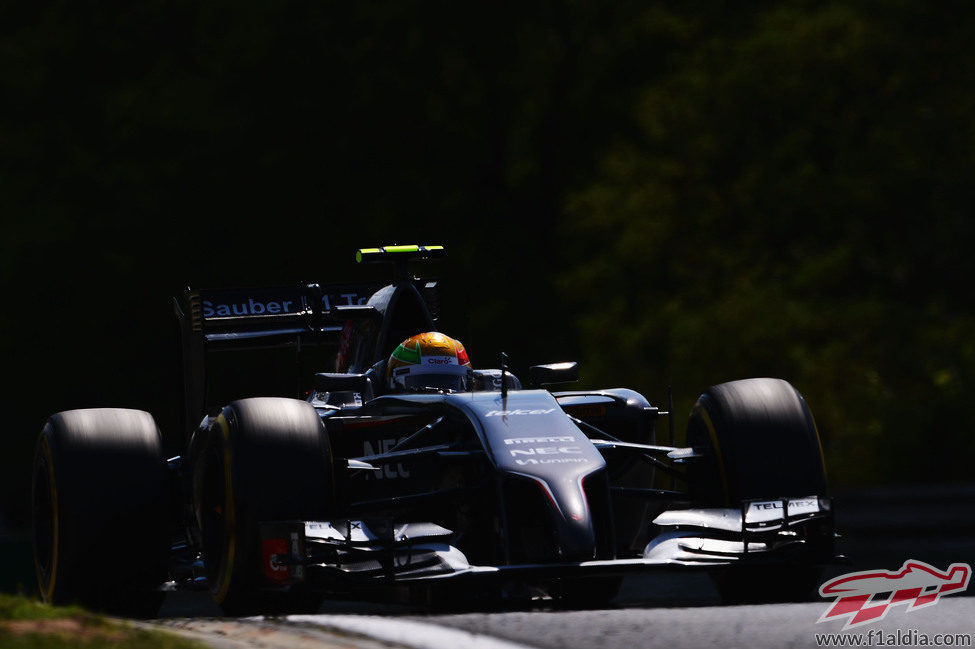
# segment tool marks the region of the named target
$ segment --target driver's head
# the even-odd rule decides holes
[[[437,332],[429,332],[416,335],[404,341],[394,350],[387,364],[387,385],[391,391],[420,391],[429,389],[447,391],[466,391],[471,389],[473,371],[465,349],[460,342]]]

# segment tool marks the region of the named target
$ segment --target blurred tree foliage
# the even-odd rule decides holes
[[[474,7],[442,2],[345,3],[152,0],[138,3],[13,3],[0,6],[0,243],[0,344],[13,385],[3,402],[11,431],[4,444],[0,489],[9,518],[24,519],[30,447],[46,415],[63,408],[114,405],[150,409],[168,433],[176,426],[178,388],[169,297],[185,286],[244,285],[354,278],[351,253],[358,246],[397,242],[446,243],[451,257],[434,269],[444,278],[445,330],[463,339],[478,366],[493,366],[504,349],[517,366],[582,356],[585,385],[630,384],[659,402],[672,382],[681,414],[708,383],[758,374],[782,375],[800,388],[817,414],[836,482],[965,479],[973,452],[973,418],[964,400],[975,368],[971,199],[974,10],[961,2],[925,6],[892,0],[854,3],[570,2]]]
[[[654,384],[667,375],[683,394],[716,381],[759,375],[786,377],[802,390],[816,413],[832,473],[842,482],[905,481],[971,477],[975,423],[965,397],[975,375],[975,311],[973,307],[973,159],[975,155],[973,15],[967,8],[884,2],[759,4],[726,20],[706,20],[678,5],[662,22],[686,39],[669,60],[666,72],[643,88],[630,113],[638,132],[605,147],[596,175],[567,196],[565,242],[580,261],[563,279],[567,295],[606,295],[606,305],[579,315],[586,365],[598,381],[612,380],[623,364],[636,384]]]

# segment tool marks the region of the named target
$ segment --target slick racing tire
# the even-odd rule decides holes
[[[299,520],[326,520],[333,509],[334,489],[331,454],[323,424],[316,410],[306,402],[281,398],[252,398],[232,402],[214,420],[196,465],[194,480],[195,506],[202,537],[205,568],[211,592],[218,605],[229,615],[251,615],[261,613],[314,612],[320,605],[323,598],[299,585],[287,590],[270,590],[264,571],[260,532],[260,522]]]
[[[169,546],[171,539],[171,505],[168,476],[157,425],[149,413],[124,409],[85,409],[57,413],[48,420],[37,441],[32,474],[33,553],[41,597],[51,604],[76,604],[117,615],[145,617],[156,615],[165,594],[159,588],[166,581]]]
[[[706,451],[704,461],[688,467],[689,491],[693,500],[704,506],[737,507],[746,499],[817,496],[826,496],[826,479],[822,449],[812,414],[799,392],[786,381],[767,378],[753,378],[712,386],[700,396],[693,408],[687,431],[687,445]],[[809,557],[822,558],[832,554],[832,528],[830,524],[807,540],[803,557],[796,565],[756,566],[743,561],[741,567],[711,572],[714,581],[725,602],[782,601],[805,599],[821,573]]]
[[[811,412],[800,394],[788,382],[778,379],[755,378],[714,385],[700,396],[693,408],[687,431],[688,446],[707,449],[707,461],[694,465],[690,476],[691,495],[705,504],[720,506],[737,506],[743,499],[790,496],[824,495],[826,490],[825,470],[819,437]]]

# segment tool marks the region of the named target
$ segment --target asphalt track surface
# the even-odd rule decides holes
[[[693,648],[714,646],[768,648],[817,646],[817,634],[860,634],[865,643],[871,630],[874,634],[872,646],[897,646],[889,642],[881,644],[879,635],[910,640],[924,633],[932,644],[936,635],[967,634],[969,647],[975,637],[975,596],[944,597],[931,607],[908,612],[906,605],[891,607],[884,620],[844,632],[844,620],[818,621],[830,604],[824,601],[786,604],[720,606],[709,584],[695,576],[688,579],[669,575],[628,579],[621,594],[610,608],[595,610],[558,610],[542,602],[527,610],[491,611],[433,614],[394,605],[353,602],[328,605],[318,614],[280,618],[254,618],[176,617],[164,622],[168,627],[191,632],[218,649],[317,647],[369,649],[385,646],[411,647],[417,649],[518,649],[529,647],[548,649],[578,649]]]
[[[606,608],[595,610],[562,610],[543,599],[508,610],[466,610],[444,613],[392,602],[337,601],[327,603],[316,615],[281,618],[224,619],[205,593],[173,593],[166,601],[158,623],[196,637],[219,649],[352,648],[411,647],[417,649],[454,649],[585,648],[630,649],[660,647],[674,649],[716,646],[768,648],[826,646],[817,642],[817,634],[841,634],[846,639],[833,639],[862,646],[945,646],[975,646],[975,582],[965,593],[943,597],[933,606],[909,611],[906,605],[891,606],[883,620],[845,630],[843,619],[818,622],[830,603],[813,595],[808,602],[724,607],[706,574],[668,571],[626,578],[619,596]],[[975,484],[964,488],[930,489],[921,494],[909,488],[876,490],[837,500],[838,528],[845,533],[839,550],[852,558],[852,565],[832,567],[825,577],[868,568],[898,569],[908,558],[924,561],[942,570],[952,563],[964,562],[975,567]]]

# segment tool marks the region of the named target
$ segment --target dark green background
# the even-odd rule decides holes
[[[579,359],[585,386],[629,386],[663,405],[668,384],[675,388],[680,433],[693,400],[709,383],[765,374],[789,379],[803,392],[817,417],[834,486],[971,480],[975,422],[967,399],[975,368],[972,243],[975,238],[975,6],[964,2],[585,2],[466,5],[432,2],[238,2],[14,3],[0,7],[0,340],[5,375],[0,527],[19,530],[28,520],[29,465],[34,438],[49,414],[66,408],[113,405],[149,409],[172,440],[180,437],[171,297],[183,287],[356,279],[355,248],[396,242],[445,244],[450,256],[430,269],[444,282],[444,330],[464,340],[475,366],[493,366],[504,349],[518,372],[536,362]]]

